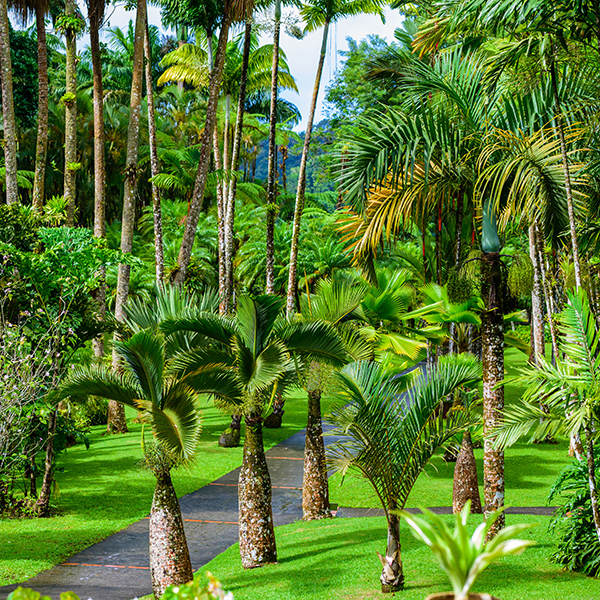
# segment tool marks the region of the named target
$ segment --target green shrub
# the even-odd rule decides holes
[[[557,536],[556,549],[551,556],[551,560],[571,571],[581,572],[589,576],[600,576],[600,544],[594,526],[589,489],[587,466],[586,461],[576,461],[564,468],[550,492],[548,503],[561,502],[550,523],[550,528]],[[595,459],[596,477],[600,477],[600,456]]]

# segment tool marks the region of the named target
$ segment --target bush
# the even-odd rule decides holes
[[[595,577],[600,575],[600,544],[594,526],[589,489],[587,466],[586,461],[577,461],[566,467],[560,474],[549,495],[548,502],[552,503],[558,499],[563,501],[550,522],[550,528],[557,536],[556,549],[551,556],[552,561],[564,566],[567,570],[579,572]],[[600,478],[600,456],[595,460],[596,476]]]

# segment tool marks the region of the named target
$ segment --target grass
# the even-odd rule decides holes
[[[297,523],[276,528],[279,564],[245,572],[241,567],[237,543],[201,569],[202,574],[208,570],[220,579],[225,589],[232,592],[236,600],[322,600],[362,600],[381,597],[379,578],[381,566],[374,552],[384,552],[386,536],[385,519],[374,517]],[[508,515],[508,523],[536,522],[540,525],[520,537],[534,539],[539,543],[519,557],[507,557],[489,567],[475,584],[473,592],[485,592],[506,600],[592,600],[598,598],[598,581],[579,574],[562,571],[560,567],[547,561],[552,545],[552,535],[547,531],[548,517]],[[401,536],[406,590],[396,595],[403,600],[423,600],[428,594],[451,590],[449,581],[426,546],[413,538],[406,525],[401,523]],[[478,520],[473,518],[473,529]]]
[[[88,451],[82,444],[71,448],[58,457],[56,479],[58,494],[54,496],[55,516],[48,519],[0,520],[0,585],[20,582],[61,562],[71,555],[144,517],[149,513],[155,481],[151,473],[141,469],[140,424],[130,424],[130,434],[116,436],[104,436],[104,426],[94,427],[90,437],[91,445]],[[203,429],[197,460],[189,467],[175,471],[173,477],[178,496],[184,495],[197,489],[239,466],[242,459],[242,448],[224,449],[217,444],[221,432],[229,425],[230,417],[221,413],[207,403],[203,413]],[[274,430],[264,430],[266,447],[271,447],[306,426],[306,406],[302,392],[297,392],[287,402],[282,428]]]
[[[546,506],[548,493],[560,470],[569,462],[568,449],[568,441],[560,439],[557,445],[518,443],[505,451],[506,504],[510,506]],[[409,497],[407,506],[451,506],[454,463],[446,463],[438,453],[419,478]],[[350,474],[343,481],[340,476],[334,475],[330,481],[330,493],[331,501],[346,507],[380,507],[380,503],[371,486],[366,481],[355,475]],[[519,369],[526,367],[526,356],[514,349],[507,349],[505,356],[505,364],[507,376],[517,375]],[[521,395],[519,389],[513,385],[507,385],[505,391],[505,400],[507,405],[515,403]],[[480,487],[483,491],[483,450],[475,450]]]

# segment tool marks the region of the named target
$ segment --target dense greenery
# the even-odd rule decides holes
[[[314,539],[290,570],[314,567],[314,553],[331,544],[331,597],[370,596],[361,579],[373,566],[359,546],[345,556],[346,541],[354,535],[370,543],[367,521],[330,522],[328,468],[335,467],[331,499],[344,506],[383,507],[388,530],[387,548],[379,547],[382,592],[399,591],[405,584],[399,547],[407,542],[397,514],[407,503],[452,506],[454,513],[484,512],[492,547],[503,540],[505,501],[525,506],[564,502],[551,521],[557,547],[531,550],[499,587],[487,572],[481,579],[489,591],[510,599],[512,582],[529,578],[535,598],[567,597],[560,589],[539,591],[535,578],[518,573],[548,573],[588,594],[578,577],[541,564],[546,558],[595,577],[599,573],[600,523],[598,456],[600,337],[599,105],[600,13],[594,4],[535,0],[522,6],[495,0],[448,0],[413,4],[391,3],[402,23],[391,39],[350,40],[340,68],[320,97],[330,28],[343,18],[385,14],[382,0],[307,0],[282,11],[281,3],[160,1],[162,23],[148,23],[146,0],[136,0],[127,28],[108,27],[106,0],[58,4],[0,1],[0,94],[2,98],[0,184],[0,529],[12,535],[6,580],[21,580],[148,512],[149,475],[138,471],[131,450],[142,422],[154,435],[137,453],[157,480],[150,516],[150,570],[156,599],[172,584],[191,594],[192,570],[177,497],[240,465],[240,556],[245,569],[279,561],[271,507],[271,481],[264,448],[306,425],[302,507]],[[304,133],[293,132],[302,115],[280,92],[299,91],[287,60],[283,31],[298,38],[318,30],[323,39]],[[230,589],[245,587],[264,597],[279,590],[271,575],[289,564],[268,566],[241,583],[228,550],[212,567]],[[126,481],[119,500],[94,509],[86,496]],[[350,585],[335,573],[339,564],[360,552],[361,575]],[[323,415],[342,438],[325,453]],[[408,541],[406,586],[412,595],[411,559],[426,561]],[[29,535],[38,553],[51,546],[50,555],[24,556]],[[279,529],[302,545],[301,525]],[[453,544],[449,538],[435,548],[440,557]],[[201,457],[203,477],[194,479],[197,456]],[[320,101],[328,118],[315,123]],[[338,542],[326,541],[330,527]]]

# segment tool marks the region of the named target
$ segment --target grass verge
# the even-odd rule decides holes
[[[279,564],[248,571],[241,569],[238,544],[218,556],[198,572],[203,575],[208,570],[220,579],[225,589],[232,592],[236,600],[322,600],[363,600],[381,597],[379,578],[381,566],[374,552],[385,550],[386,527],[384,518],[357,518],[297,523],[276,528]],[[567,572],[547,561],[551,552],[552,537],[547,530],[548,517],[508,515],[508,523],[536,522],[540,525],[520,537],[534,539],[539,543],[519,557],[507,557],[489,567],[478,580],[473,591],[485,592],[506,600],[593,600],[598,598],[598,581],[579,574]],[[405,590],[395,595],[403,600],[422,600],[431,593],[451,590],[449,582],[428,548],[413,538],[403,522],[401,528],[402,550],[406,583]],[[479,523],[479,518],[472,518],[472,529]]]
[[[57,488],[52,501],[56,508],[54,516],[47,519],[0,519],[0,585],[19,583],[61,562],[71,555],[144,517],[149,513],[155,481],[151,473],[141,469],[140,424],[130,424],[130,434],[115,436],[104,436],[105,426],[94,427],[90,436],[91,446],[88,450],[81,444],[69,449],[58,457],[56,478]],[[226,449],[218,447],[218,437],[229,424],[230,417],[223,414],[207,403],[203,410],[203,429],[196,460],[192,465],[175,471],[173,477],[177,493],[181,496],[196,490],[239,466],[242,459],[242,448]],[[306,426],[306,406],[302,392],[297,392],[286,403],[286,410],[281,429],[264,431],[266,447],[271,447]]]

